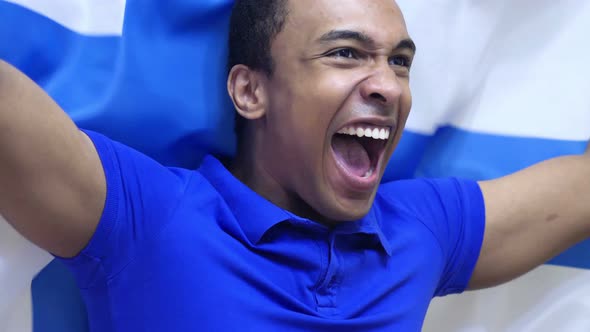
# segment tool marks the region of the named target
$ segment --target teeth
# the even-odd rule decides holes
[[[351,135],[351,136],[366,137],[382,140],[388,140],[390,135],[390,130],[388,127],[374,126],[369,126],[363,125],[365,126],[350,126],[343,128],[338,131],[338,134]]]
[[[376,139],[381,139],[380,136],[380,130],[378,128],[374,128],[376,129],[373,129],[372,133],[372,137]]]
[[[366,178],[370,177],[373,173],[373,169],[372,168],[368,170],[363,176],[365,178]]]
[[[357,128],[356,130],[356,134],[357,136],[363,138],[361,137],[365,137],[364,136],[365,131],[361,128]]]

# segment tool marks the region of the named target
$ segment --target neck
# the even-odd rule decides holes
[[[272,164],[282,162],[274,160],[273,156],[269,155],[270,150],[262,148],[260,144],[254,144],[246,143],[239,146],[237,154],[228,167],[232,174],[243,183],[258,194],[274,204],[298,216],[326,224],[330,224],[326,220],[301,199],[297,193],[291,190],[282,183],[280,179],[273,175],[272,168],[281,166]]]

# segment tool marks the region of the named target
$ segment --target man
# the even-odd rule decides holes
[[[63,258],[74,271],[87,303],[93,330],[303,330],[419,330],[431,297],[500,283],[521,274],[590,234],[590,154],[552,160],[504,179],[479,183],[457,180],[418,180],[378,185],[386,163],[397,143],[410,109],[409,72],[415,49],[396,5],[390,1],[321,0],[273,1],[237,1],[232,20],[228,90],[238,113],[248,121],[240,123],[238,156],[226,167],[210,156],[198,171],[164,168],[151,160],[94,132],[81,133],[53,102],[21,74],[4,64],[0,72],[0,156],[0,211],[15,228],[38,245]]]

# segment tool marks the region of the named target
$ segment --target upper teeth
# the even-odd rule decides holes
[[[338,134],[342,134],[355,136],[362,137],[369,137],[369,138],[385,140],[389,139],[390,134],[390,130],[388,127],[372,126],[359,126],[361,125],[356,126],[352,125],[354,126],[349,126],[345,127],[338,131]]]

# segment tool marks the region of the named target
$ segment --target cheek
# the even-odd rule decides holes
[[[343,79],[336,78],[335,75],[330,76],[326,75],[326,77],[321,77],[314,80],[310,80],[305,88],[305,93],[302,94],[305,105],[301,105],[306,112],[313,127],[323,126],[323,134],[325,134],[334,118],[338,113],[349,96],[351,89],[351,81]]]
[[[314,163],[313,167],[318,167],[317,162],[323,158],[323,154],[329,145],[327,133],[332,123],[354,86],[355,79],[351,72],[346,72],[330,70],[298,68],[300,69],[289,71],[290,75],[281,74],[270,86],[271,101],[269,119],[269,125],[282,127],[274,134],[279,135],[280,139],[290,153],[297,154],[299,161],[304,158]]]
[[[313,84],[308,84],[310,88],[314,89],[318,98],[326,101],[327,102],[334,102],[338,105],[344,102],[344,101],[355,87],[358,81],[362,80],[363,74],[357,71],[351,70],[346,70],[329,68],[320,72],[315,78],[314,76]]]
[[[406,84],[403,91],[400,102],[400,112],[399,117],[400,125],[404,125],[405,127],[405,123],[410,113],[412,105],[412,96],[411,91],[409,87],[409,84]]]
[[[407,90],[407,102],[408,112],[409,112],[411,108],[413,103],[413,99],[412,95],[411,90],[408,85]]]
[[[266,147],[266,152],[278,156],[281,163],[286,169],[295,167],[301,170],[299,165],[308,164],[317,157],[323,147],[324,136],[327,128],[325,119],[322,115],[323,104],[321,100],[314,98],[314,90],[305,91],[296,86],[288,89],[276,89],[269,108],[266,121],[267,133],[265,141]]]
[[[337,114],[346,96],[343,92],[345,89],[341,85],[328,80],[310,78],[308,82],[299,86],[296,91],[295,97],[292,101],[293,121],[297,121],[300,127],[299,130],[303,131],[307,137],[313,137],[317,144],[323,143],[318,139],[324,139],[335,115]]]

